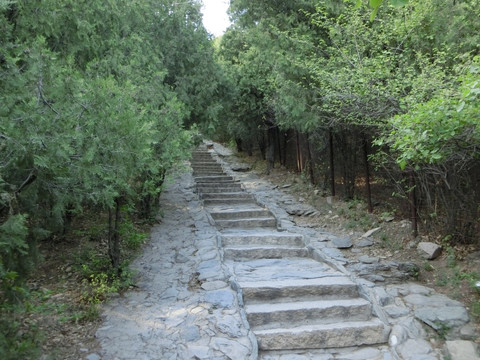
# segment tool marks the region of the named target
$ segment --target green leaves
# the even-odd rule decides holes
[[[396,7],[400,7],[404,6],[408,4],[409,0],[389,0],[390,4],[391,4]]]
[[[418,169],[424,166],[433,165],[445,165],[449,163],[459,164],[479,157],[477,150],[480,145],[479,117],[480,106],[475,97],[471,98],[469,91],[461,91],[465,89],[476,89],[480,81],[479,73],[468,71],[466,75],[459,77],[460,88],[451,94],[443,93],[437,95],[427,102],[415,105],[407,114],[397,116],[390,121],[390,131],[377,141],[377,145],[389,144],[396,155],[396,162],[403,171],[408,166]],[[474,64],[480,64],[479,58],[475,58]]]

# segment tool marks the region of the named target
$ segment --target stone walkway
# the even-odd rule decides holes
[[[226,226],[224,214],[231,208],[256,212],[231,190],[231,206],[226,208],[213,196],[200,201],[192,173],[182,174],[169,184],[161,199],[164,216],[161,223],[153,229],[150,243],[146,245],[144,252],[133,264],[137,272],[137,289],[111,300],[104,308],[104,325],[96,332],[102,348],[98,353],[87,355],[87,360],[104,359],[257,359],[305,360],[309,359],[332,360],[386,360],[390,359],[421,360],[444,359],[444,342],[425,329],[429,326],[435,328],[454,341],[448,343],[450,360],[478,359],[473,351],[473,342],[467,341],[475,336],[462,304],[414,283],[381,285],[352,274],[344,260],[335,235],[324,233],[319,230],[294,226],[284,204],[292,204],[292,198],[250,173],[235,173],[225,161],[213,152],[215,158],[222,166],[222,171],[239,179],[248,197],[254,197],[263,209],[268,209],[284,238],[290,238],[285,234],[295,234],[291,239],[312,256],[301,260],[274,257],[268,261],[261,256],[238,263],[238,239],[251,239],[250,230]],[[248,303],[248,282],[269,282],[285,268],[304,279],[306,274],[331,272],[354,283],[360,291],[360,302],[366,301],[370,304],[374,314],[391,329],[386,344],[351,346],[348,342],[339,347],[309,349],[262,350],[262,343],[253,331],[272,315],[264,315],[270,308],[259,302]],[[224,149],[216,145],[216,153],[224,155]],[[255,234],[268,241],[268,230],[263,234]],[[263,313],[252,318],[251,313]],[[298,244],[300,234],[303,244]]]

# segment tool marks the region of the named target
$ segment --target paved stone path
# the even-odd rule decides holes
[[[294,204],[290,198],[267,182],[247,173],[234,173],[221,156],[224,148],[215,145],[214,158],[222,167],[212,166],[209,176],[225,177],[225,173],[239,179],[242,185],[220,185],[196,184],[191,173],[180,174],[166,189],[161,199],[164,216],[161,223],[153,229],[150,243],[146,245],[144,252],[132,265],[138,273],[137,289],[111,300],[104,308],[104,325],[96,332],[102,348],[85,359],[200,359],[363,360],[431,360],[444,358],[444,342],[427,330],[425,324],[444,331],[452,341],[448,344],[451,360],[476,359],[471,341],[461,342],[457,339],[469,340],[475,336],[463,305],[416,283],[382,284],[352,274],[337,244],[343,243],[333,234],[323,233],[319,230],[294,226],[284,204]],[[295,327],[307,324],[315,312],[338,319],[338,315],[325,315],[325,310],[306,310],[316,299],[298,301],[294,309],[285,306],[285,302],[271,302],[272,278],[276,283],[275,294],[287,294],[292,283],[313,282],[332,278],[342,279],[347,284],[353,283],[361,296],[354,297],[358,307],[363,307],[359,320],[367,310],[377,316],[370,318],[386,324],[390,332],[386,343],[368,346],[368,341],[355,342],[362,334],[357,333],[340,347],[337,343],[329,345],[328,338],[323,340],[327,346],[316,349],[311,338],[307,348],[293,349],[291,345],[279,347],[258,333],[271,331],[276,327],[267,324],[292,323]],[[224,214],[240,212],[256,221],[247,223]],[[228,206],[214,194],[219,189],[228,195]],[[288,343],[290,333],[282,337],[282,344]],[[265,244],[273,247],[266,257]],[[273,313],[282,314],[272,321]],[[283,257],[284,251],[292,256]],[[260,225],[259,218],[267,222]],[[261,287],[267,284],[268,292]],[[264,247],[257,247],[259,240]],[[391,271],[400,271],[397,266]]]

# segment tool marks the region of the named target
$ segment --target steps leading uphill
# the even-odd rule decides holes
[[[243,295],[243,302],[248,321],[257,339],[260,351],[281,350],[337,348],[385,343],[388,339],[389,327],[372,315],[372,306],[369,301],[360,297],[357,284],[343,273],[326,264],[313,259],[305,245],[301,235],[277,230],[277,221],[271,212],[258,204],[253,196],[244,190],[241,183],[225,173],[221,165],[212,155],[213,151],[208,151],[204,146],[193,153],[192,166],[198,193],[219,231],[226,265],[230,268]]]

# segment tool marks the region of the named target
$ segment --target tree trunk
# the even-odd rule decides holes
[[[315,185],[314,170],[313,162],[312,158],[311,151],[309,136],[307,135],[306,139],[307,151],[308,171],[309,169],[310,182],[314,185]]]
[[[268,176],[274,167],[275,153],[275,138],[276,126],[272,126],[274,125],[268,127],[267,132],[267,149],[266,153],[267,169],[267,174]]]
[[[303,162],[300,144],[300,137],[298,131],[295,131],[296,135],[296,141],[297,159],[297,170],[298,172],[302,172],[303,170]]]
[[[278,126],[276,126],[276,130],[275,134],[278,151],[278,156],[280,165],[283,165],[281,142],[280,141],[280,131]]]
[[[120,274],[120,244],[119,225],[121,216],[120,215],[121,201],[118,196],[115,200],[115,209],[109,209],[109,223],[108,246],[108,251],[111,262],[114,269]],[[115,213],[112,212],[115,211]]]
[[[415,185],[415,181],[414,174],[413,170],[410,170],[408,175],[409,177],[409,198],[410,212],[412,227],[412,235],[415,239],[418,235],[417,212],[417,205]]]
[[[283,134],[283,161],[282,165],[286,166],[287,164],[287,152],[288,138],[288,134],[289,133],[285,132]]]
[[[331,195],[335,197],[335,177],[334,162],[333,141],[333,134],[331,129],[329,129],[329,152],[330,172],[330,181]]]
[[[371,195],[370,176],[370,172],[368,158],[368,146],[367,141],[364,137],[363,142],[363,150],[364,158],[365,170],[365,174],[366,190],[367,194],[368,212],[371,213],[373,212],[372,198]]]

